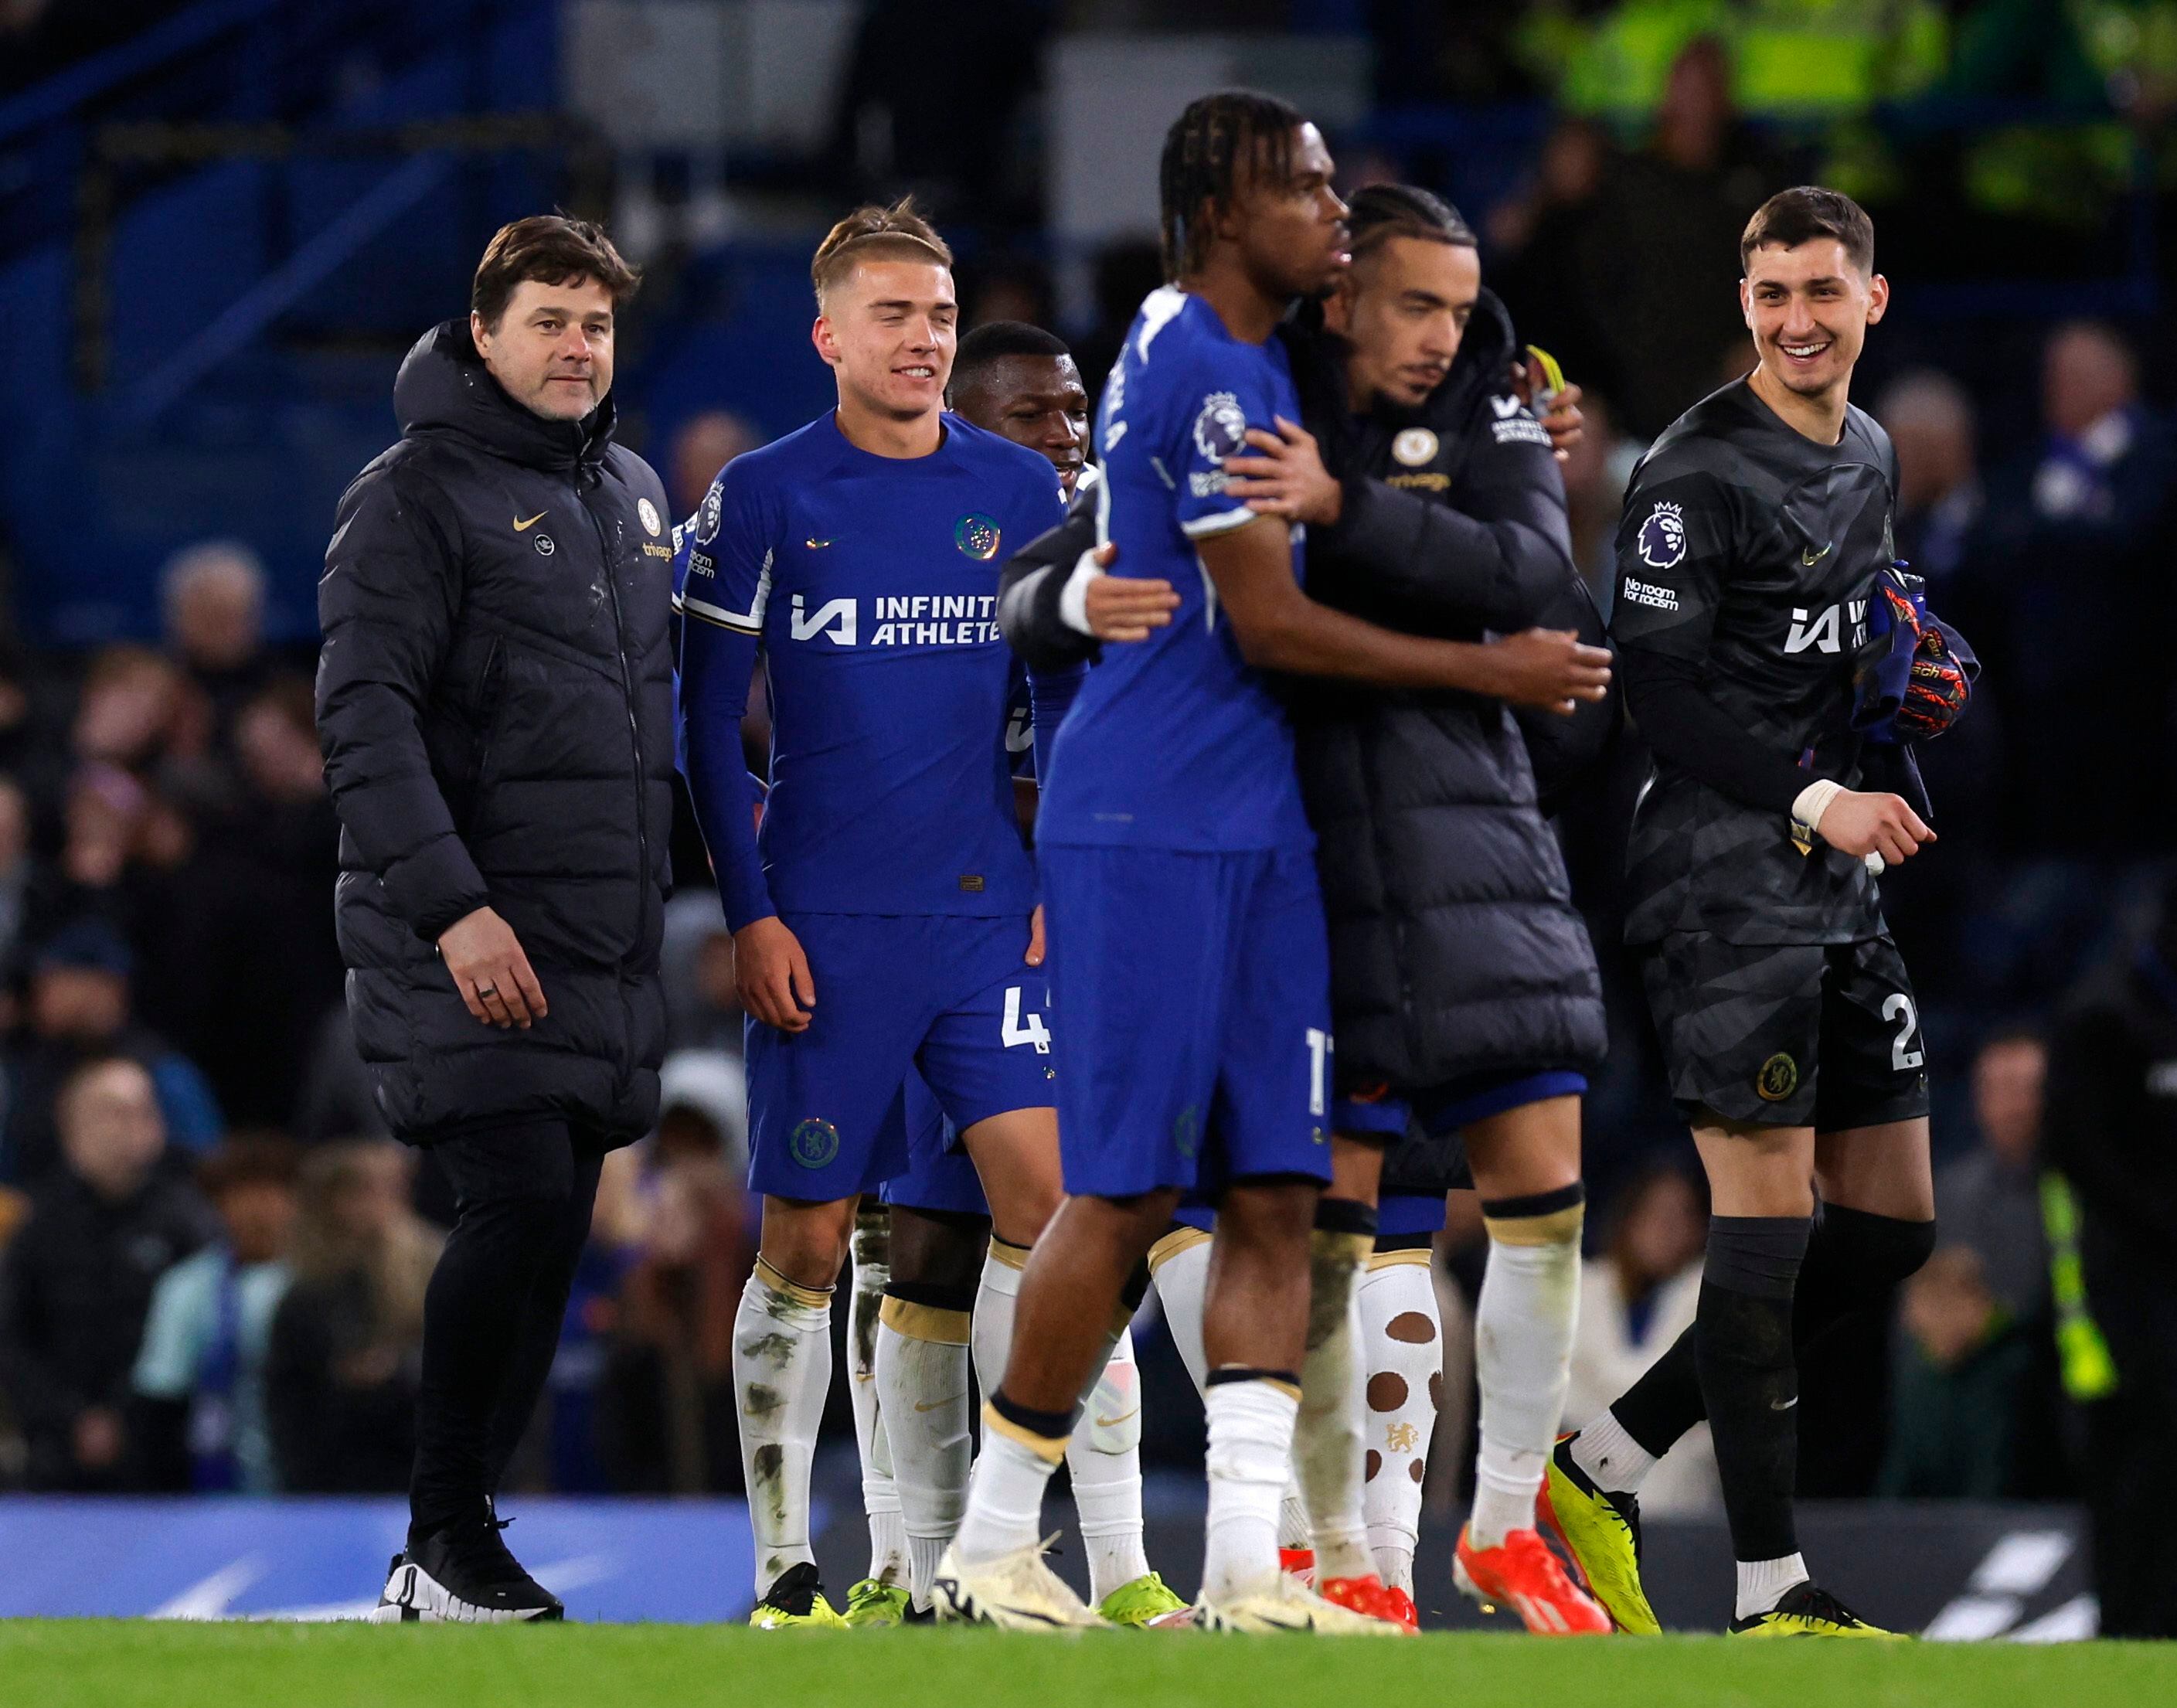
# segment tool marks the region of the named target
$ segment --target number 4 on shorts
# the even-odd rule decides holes
[[[1007,990],[1001,1036],[1002,1045],[1008,1048],[1023,1044],[1032,1044],[1038,1054],[1050,1054],[1050,1034],[1039,1015],[1032,1009],[1028,1012],[1023,1024],[1022,1008],[1023,987],[1014,986]]]

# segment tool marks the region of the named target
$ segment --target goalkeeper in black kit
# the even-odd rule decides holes
[[[1617,541],[1619,578],[1612,625],[1628,702],[1656,758],[1629,837],[1628,924],[1672,1083],[1712,1186],[1713,1209],[1697,1323],[1609,1410],[1558,1443],[1547,1476],[1547,1518],[1622,1631],[1659,1629],[1640,1584],[1638,1490],[1646,1471],[1694,1423],[1710,1420],[1737,1563],[1735,1634],[1887,1637],[1812,1581],[1795,1538],[1796,1354],[1853,1312],[1880,1307],[1934,1247],[1924,1045],[1910,981],[1880,912],[1876,875],[1934,839],[1910,746],[1941,733],[1964,707],[1975,665],[1960,638],[1927,614],[1917,581],[1893,559],[1896,456],[1882,428],[1847,401],[1852,367],[1888,300],[1865,212],[1837,192],[1803,188],[1778,194],[1756,212],[1742,237],[1742,306],[1759,353],[1754,372],[1697,404],[1662,435],[1635,472]]]

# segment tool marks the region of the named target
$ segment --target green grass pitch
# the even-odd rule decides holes
[[[730,1627],[378,1628],[363,1625],[182,1624],[102,1620],[0,1623],[0,1704],[14,1708],[359,1708],[390,1704],[471,1708],[964,1708],[1016,1702],[1034,1708],[1137,1708],[1171,1703],[1236,1708],[2113,1708],[2177,1703],[2177,1645],[1967,1645],[1797,1642],[1746,1645],[1703,1638],[1547,1641],[1509,1635],[1442,1635],[1389,1642],[1111,1633],[1070,1640],[958,1630],[762,1634]]]

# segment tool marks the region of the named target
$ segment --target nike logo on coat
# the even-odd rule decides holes
[[[538,513],[526,520],[514,520],[513,526],[516,532],[524,532],[544,517],[549,511]]]
[[[1817,564],[1831,552],[1834,545],[1834,541],[1824,543],[1819,549],[1803,548],[1802,563],[1803,567],[1811,567]]]

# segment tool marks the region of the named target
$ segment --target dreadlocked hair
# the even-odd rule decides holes
[[[1294,106],[1276,97],[1243,90],[1228,90],[1198,98],[1189,105],[1167,131],[1159,167],[1162,256],[1165,279],[1171,281],[1198,269],[1208,254],[1214,215],[1230,206],[1242,162],[1275,182],[1290,176],[1293,134],[1306,120]]]
[[[1349,199],[1348,228],[1351,258],[1356,262],[1394,237],[1413,237],[1457,247],[1478,247],[1475,233],[1455,207],[1423,188],[1405,184],[1374,184],[1356,192]]]

